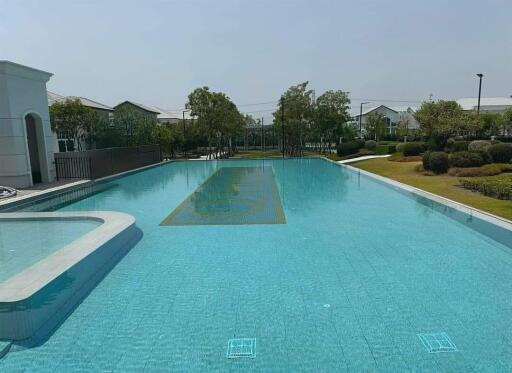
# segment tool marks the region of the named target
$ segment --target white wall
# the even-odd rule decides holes
[[[55,171],[53,155],[55,147],[55,138],[51,130],[46,89],[46,83],[50,78],[52,74],[25,66],[6,61],[0,61],[0,184],[16,187],[27,187],[33,185],[27,144],[25,118],[26,114],[31,114],[36,118],[42,182],[54,181]]]

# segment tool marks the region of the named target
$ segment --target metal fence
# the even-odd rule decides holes
[[[145,146],[109,148],[75,152],[54,153],[57,180],[66,179],[96,179],[141,167],[161,162],[161,153],[159,145],[149,145]]]

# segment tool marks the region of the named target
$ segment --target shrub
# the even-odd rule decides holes
[[[424,143],[418,142],[409,142],[404,144],[399,148],[401,148],[401,152],[406,156],[413,156],[421,154],[425,149],[425,147]]]
[[[449,139],[447,142],[447,149],[451,152],[456,152],[467,151],[470,142],[468,141],[454,140],[456,139]]]
[[[423,154],[422,159],[422,165],[424,170],[430,170],[430,156],[431,152],[429,151],[427,151]]]
[[[425,167],[425,158],[424,161],[424,166],[425,170],[428,170],[438,174],[446,173],[449,167],[448,154],[444,152],[430,152],[427,159],[428,167]]]
[[[394,145],[378,145],[376,148],[376,154],[380,155],[391,154],[395,152],[396,152],[396,146]]]
[[[468,148],[469,151],[487,151],[490,146],[492,145],[490,141],[484,140],[476,140],[469,143]]]
[[[464,188],[475,191],[477,191],[485,195],[496,198],[508,200],[512,199],[512,175],[505,175],[501,176],[497,176],[490,178],[480,178],[460,179],[460,182]]]
[[[372,150],[376,148],[377,146],[377,142],[373,140],[367,140],[365,143],[364,147],[367,149]]]
[[[365,145],[365,140],[363,139],[354,139],[356,140],[352,140],[358,143],[359,148],[363,148]]]
[[[504,172],[512,172],[512,164],[488,164],[480,167],[458,168],[451,168],[448,173],[452,176],[463,177],[493,176],[500,174]]]
[[[499,163],[503,163],[510,162],[512,159],[512,144],[498,143],[489,147],[488,151],[492,158],[493,162]]]
[[[482,158],[483,160],[483,164],[487,164],[492,163],[492,158],[489,152],[487,151],[472,151],[472,153],[474,153],[479,154]]]
[[[512,143],[512,136],[495,136],[495,140],[502,142],[508,143]]]
[[[456,152],[451,154],[449,158],[451,168],[452,167],[478,167],[484,164],[483,158],[481,154],[474,152],[460,151],[462,152]]]
[[[398,152],[403,153],[403,148],[406,143],[398,143],[396,146],[397,153]]]
[[[338,156],[344,156],[353,154],[357,153],[360,147],[360,144],[356,141],[350,141],[343,143],[339,144],[337,148],[337,152]]]

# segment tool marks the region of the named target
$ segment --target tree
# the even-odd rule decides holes
[[[91,145],[93,137],[100,122],[97,113],[93,110],[83,105],[78,99],[74,100],[68,99],[62,102],[55,102],[50,107],[50,117],[52,130],[61,136],[73,141],[77,150],[82,150],[82,143],[87,142]]]
[[[121,105],[116,108],[114,112],[114,121],[113,125],[116,131],[123,139],[124,146],[131,146],[151,144],[152,142],[152,136],[157,125],[156,121],[150,117],[141,113],[140,111],[127,105]]]
[[[512,135],[512,108],[507,108],[502,115],[502,127],[501,131],[503,135],[509,134],[507,135]]]
[[[330,151],[330,145],[337,140],[337,137],[352,137],[353,133],[346,124],[350,118],[349,110],[350,100],[347,93],[340,90],[334,91],[330,90],[319,96],[311,110],[310,115],[312,123],[312,129],[313,133],[320,142],[320,151],[324,152],[325,148],[324,144],[328,145],[328,151]]]
[[[211,92],[208,87],[204,87],[196,89],[189,94],[186,107],[191,110],[191,115],[196,117],[197,125],[204,130],[210,148],[213,143],[215,146],[215,155],[223,155],[223,149],[227,147],[229,155],[233,153],[234,137],[241,134],[243,127],[243,118],[236,106],[226,94],[219,92]]]
[[[159,144],[162,152],[166,156],[173,158],[176,156],[176,152],[178,148],[182,146],[183,140],[183,132],[179,130],[177,126],[167,125],[159,125],[154,128],[153,139],[154,143]]]
[[[302,146],[307,134],[308,134],[312,104],[311,96],[313,91],[307,89],[308,81],[290,87],[281,97],[277,109],[273,114],[276,133],[281,134],[284,126],[285,137],[284,142],[284,151],[292,156],[302,155]]]
[[[365,127],[366,132],[372,140],[380,141],[378,140],[385,135],[386,131],[387,123],[385,118],[383,114],[373,111],[367,115]]]
[[[454,101],[448,101],[440,100],[436,102],[432,101],[423,102],[421,106],[414,115],[415,119],[419,122],[420,126],[419,130],[433,145],[440,149],[444,148],[449,137],[468,131],[470,128],[467,121],[467,116],[465,115],[461,106]]]

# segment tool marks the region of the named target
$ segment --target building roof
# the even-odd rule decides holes
[[[16,63],[6,60],[0,60],[0,72],[10,75],[16,75],[30,78],[38,80],[42,80],[46,82],[50,79],[53,74],[45,71],[28,66]]]
[[[159,111],[159,113],[156,117],[160,120],[178,120],[183,119],[183,113],[180,111],[163,109],[158,107],[154,107],[154,109]],[[185,111],[185,119],[190,119],[189,113]]]
[[[121,105],[126,103],[136,106],[145,111],[156,114],[161,114],[159,113],[161,112],[156,109],[149,106],[138,103],[131,101],[127,100],[115,106],[115,108],[116,108]]]
[[[56,102],[63,102],[67,100],[79,100],[82,105],[95,109],[103,110],[108,111],[113,111],[113,108],[98,102],[89,99],[84,97],[72,96],[64,96],[48,91],[47,90],[48,104],[51,105]]]
[[[362,111],[362,115],[364,116],[382,107],[383,107],[392,111],[397,112],[399,112],[385,105],[377,105],[379,106],[370,107]],[[359,111],[355,116],[355,117],[359,117]]]
[[[512,106],[512,97],[482,97],[480,101],[480,106]],[[460,98],[455,101],[465,110],[473,110],[477,108],[478,104],[478,98]]]
[[[65,99],[65,96],[60,95],[49,91],[47,91],[47,95],[48,101],[49,106],[50,106],[54,103],[63,99]]]

